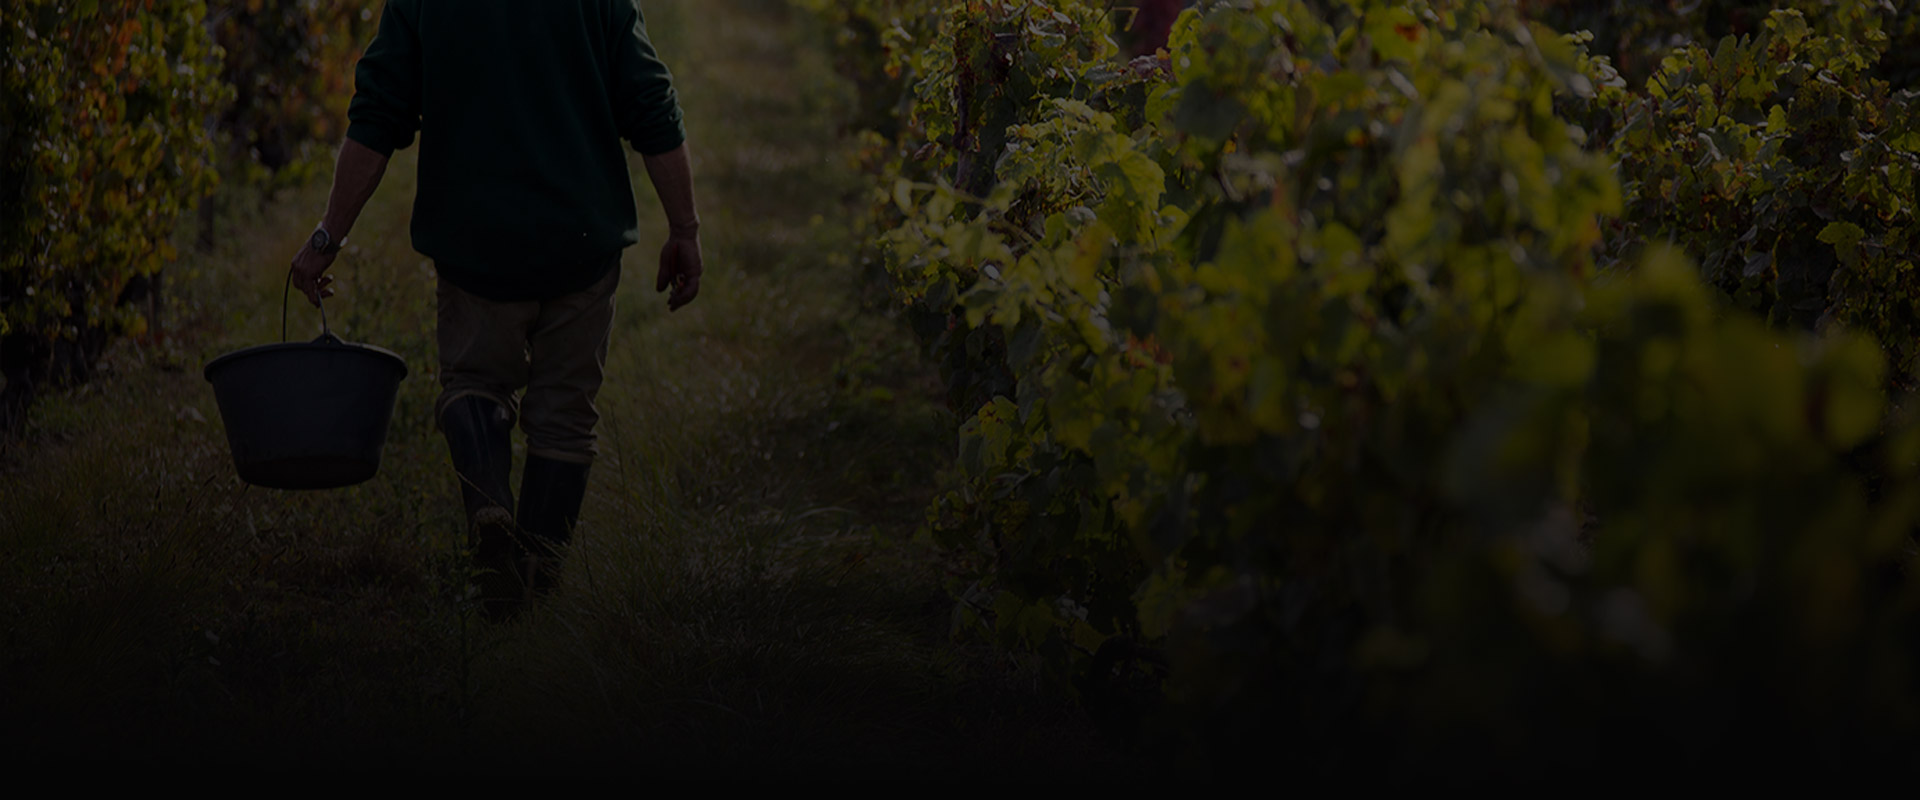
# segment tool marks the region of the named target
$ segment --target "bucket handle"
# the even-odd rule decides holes
[[[281,342],[285,343],[287,339],[288,302],[293,271],[290,266],[283,290],[282,315],[282,331]],[[337,343],[342,341],[331,332],[324,307],[324,299],[318,306],[320,311],[323,327],[323,335],[314,341],[317,342],[332,342]]]

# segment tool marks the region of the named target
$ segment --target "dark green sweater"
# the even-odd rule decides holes
[[[606,274],[620,250],[638,241],[636,209],[622,139],[645,156],[671,152],[686,138],[670,74],[650,43],[636,0],[387,0],[377,35],[359,63],[347,137],[385,155],[411,144],[417,131],[422,145],[412,231],[413,247],[436,262],[441,275],[460,288],[494,300],[544,300],[588,287]]]

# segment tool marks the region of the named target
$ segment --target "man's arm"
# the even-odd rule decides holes
[[[346,139],[342,147],[337,161],[334,179],[322,225],[335,242],[344,242],[365,205],[379,185],[389,162],[388,157],[352,139]],[[323,275],[335,260],[336,254],[315,252],[311,247],[303,246],[294,258],[292,282],[317,306],[324,297],[333,295],[328,287],[333,278]]]
[[[613,103],[620,132],[644,158],[645,167],[670,223],[670,236],[662,251],[656,291],[671,290],[668,309],[676,311],[697,297],[703,265],[698,233],[699,223],[683,118],[669,70],[659,58],[647,34],[643,18],[636,5],[628,8],[613,32]]]
[[[416,1],[390,0],[384,6],[377,34],[355,68],[355,93],[349,108],[349,128],[337,160],[334,182],[322,225],[334,242],[343,242],[382,178],[393,150],[410,146],[418,130],[421,110],[419,51],[415,30],[418,10]],[[315,305],[331,294],[324,274],[334,261],[334,255],[316,252],[304,245],[294,258],[292,280]]]
[[[669,310],[677,310],[690,302],[698,295],[703,259],[698,234],[700,225],[695,200],[688,148],[684,143],[669,152],[644,157],[645,166],[668,219],[670,228],[669,238],[661,253],[660,266],[656,281],[656,291],[673,290],[669,297]]]

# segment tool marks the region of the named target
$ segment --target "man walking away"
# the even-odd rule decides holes
[[[676,311],[698,295],[702,261],[685,130],[670,73],[655,53],[637,0],[387,0],[377,34],[358,65],[349,122],[324,220],[294,258],[293,281],[316,304],[332,293],[327,271],[395,151],[420,140],[419,175],[411,231],[414,248],[434,261],[437,272],[437,332],[442,392],[435,408],[461,487],[485,612],[503,620],[557,583],[557,555],[576,526],[596,448],[596,396],[603,380],[622,251],[640,238],[622,139],[642,155],[671,227],[655,284]],[[526,435],[528,455],[517,505],[509,486],[515,421]]]

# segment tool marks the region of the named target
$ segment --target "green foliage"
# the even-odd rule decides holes
[[[1775,12],[1756,35],[1724,39],[1711,50],[1694,44],[1669,54],[1642,94],[1625,104],[1613,148],[1628,197],[1624,249],[1644,240],[1677,242],[1700,260],[1704,276],[1741,306],[1801,328],[1835,321],[1876,336],[1893,360],[1895,382],[1910,391],[1919,354],[1912,332],[1920,321],[1920,277],[1915,271],[1914,173],[1920,165],[1920,137],[1913,99],[1870,76],[1879,54],[1857,43],[1872,40],[1856,31],[1822,35],[1797,11]]]
[[[1651,758],[1745,759],[1755,746],[1844,756],[1862,768],[1912,736],[1920,719],[1912,669],[1917,616],[1911,533],[1918,518],[1912,480],[1920,436],[1904,421],[1881,433],[1883,361],[1877,348],[1861,337],[1785,337],[1742,315],[1723,317],[1684,259],[1658,253],[1632,273],[1584,292],[1582,309],[1545,328],[1585,332],[1538,351],[1588,366],[1584,380],[1568,382],[1520,370],[1462,428],[1448,466],[1447,497],[1470,515],[1536,494],[1543,468],[1578,479],[1580,504],[1549,503],[1535,522],[1434,554],[1425,580],[1416,585],[1410,624],[1369,632],[1358,649],[1386,679],[1369,688],[1407,704],[1411,718],[1448,729],[1435,758],[1493,743],[1517,755],[1534,736],[1594,748],[1588,753],[1554,753],[1556,760],[1590,764],[1611,752]]]
[[[1763,36],[1675,52],[1643,96],[1584,48],[1591,35],[1558,35],[1505,2],[1216,2],[1181,16],[1165,59],[1121,64],[1093,3],[925,2],[899,32],[908,106],[893,134],[872,141],[878,242],[902,300],[922,308],[963,419],[954,488],[929,511],[932,528],[976,565],[961,617],[1040,657],[1093,705],[1164,669],[1178,729],[1213,751],[1285,741],[1328,755],[1380,732],[1410,760],[1447,752],[1449,730],[1468,728],[1526,751],[1529,733],[1613,709],[1775,725],[1843,726],[1863,720],[1911,733],[1920,708],[1897,667],[1862,671],[1853,658],[1908,663],[1892,632],[1914,629],[1913,587],[1902,575],[1918,507],[1904,485],[1920,454],[1912,425],[1884,418],[1882,350],[1850,334],[1781,333],[1720,310],[1685,258],[1641,243],[1670,238],[1698,248],[1708,277],[1789,241],[1806,269],[1845,264],[1833,316],[1880,339],[1904,369],[1909,118],[1867,74],[1876,54],[1776,15]],[[1738,709],[1741,691],[1789,698],[1790,708],[1769,719]],[[1800,653],[1805,658],[1720,687],[1704,677]]]
[[[298,184],[311,178],[316,167],[326,166],[345,132],[347,108],[352,96],[355,63],[376,29],[380,4],[372,0],[215,0],[211,24],[223,53],[222,79],[234,88],[234,101],[222,113],[219,126],[231,149],[243,155],[250,183],[272,179],[284,184]]]
[[[1594,50],[1610,59],[1637,84],[1659,71],[1665,58],[1676,47],[1691,44],[1709,46],[1726,37],[1760,35],[1771,13],[1778,10],[1800,11],[1812,31],[1822,35],[1848,37],[1861,46],[1886,58],[1875,57],[1875,75],[1901,88],[1912,87],[1920,69],[1920,6],[1895,0],[1698,0],[1686,3],[1646,2],[1642,0],[1534,0],[1526,4],[1538,19],[1561,30],[1586,30],[1595,33]]]
[[[122,315],[115,302],[130,280],[155,273],[174,255],[170,241],[176,219],[212,189],[212,134],[205,122],[230,94],[217,80],[217,52],[205,27],[206,5],[198,0],[148,0],[105,4],[67,0],[20,0],[0,17],[0,181],[8,214],[0,222],[0,334],[50,341],[73,341],[92,328],[140,323]]]
[[[126,305],[129,298],[155,292],[153,279],[175,255],[172,241],[181,221],[214,191],[217,166],[237,170],[240,184],[290,184],[308,180],[344,130],[354,62],[373,25],[372,0],[147,0],[106,4],[68,0],[22,0],[0,16],[0,172],[7,213],[0,223],[0,363],[8,381],[0,405],[0,429],[9,429],[40,383],[84,381],[113,334],[142,331],[149,322]]]
[[[792,0],[795,4],[821,20],[832,33],[837,70],[843,74],[861,76],[855,83],[860,98],[849,122],[858,128],[877,131],[890,138],[897,133],[907,82],[906,76],[916,39],[930,32],[940,12],[936,5],[914,0]]]

